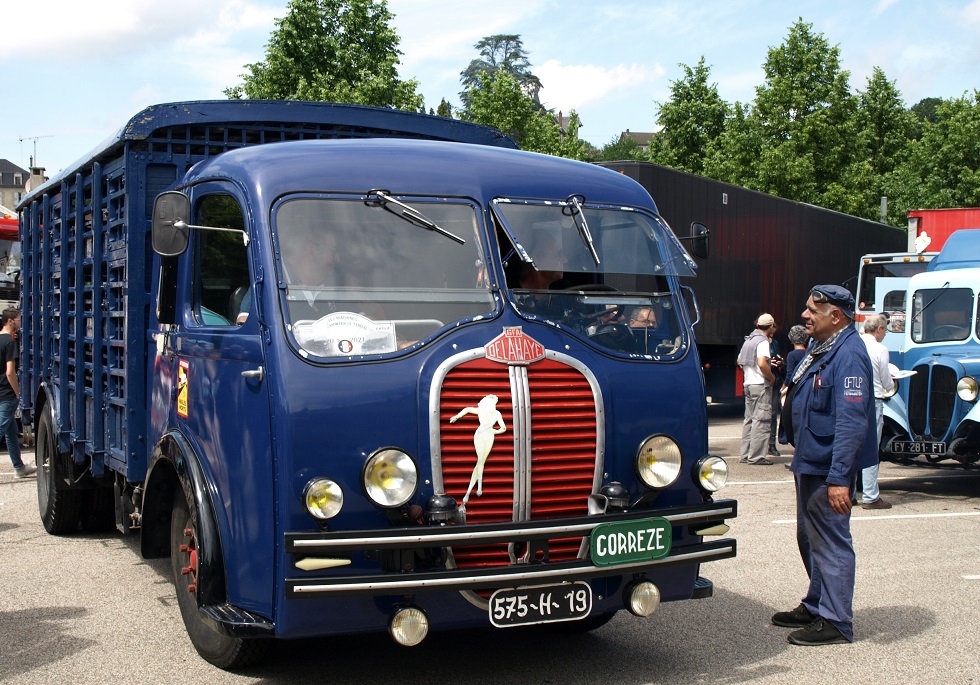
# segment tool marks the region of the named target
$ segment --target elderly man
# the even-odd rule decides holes
[[[872,363],[875,403],[875,409],[878,445],[881,440],[883,424],[883,405],[885,396],[893,389],[894,383],[889,368],[889,349],[881,343],[887,332],[887,325],[884,315],[876,314],[866,318],[863,325],[864,332],[860,335],[867,348]],[[879,464],[877,458],[874,464],[862,470],[862,509],[889,509],[892,505],[885,500],[881,499],[878,486],[878,476]]]
[[[794,473],[797,498],[797,539],[800,553],[811,583],[799,607],[772,616],[774,625],[798,628],[787,636],[790,643],[807,646],[853,642],[852,606],[855,580],[855,555],[849,526],[852,501],[858,472],[877,461],[877,449],[872,370],[867,350],[852,324],[854,303],[852,295],[839,285],[814,286],[801,317],[813,342],[792,376],[783,415],[787,436],[795,448],[791,469]]]

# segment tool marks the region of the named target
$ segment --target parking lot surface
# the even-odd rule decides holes
[[[808,582],[795,544],[794,497],[788,450],[771,467],[737,464],[741,418],[734,412],[713,411],[709,436],[710,450],[729,459],[731,480],[723,495],[739,501],[739,517],[730,523],[739,547],[737,558],[702,566],[702,574],[715,582],[713,598],[667,604],[646,620],[623,613],[591,634],[570,636],[537,628],[492,629],[432,634],[417,648],[400,648],[384,634],[279,643],[264,665],[231,675],[198,658],[183,630],[166,560],[142,560],[136,538],[110,534],[52,537],[44,531],[37,514],[35,479],[15,480],[6,454],[0,455],[0,562],[6,589],[0,596],[0,684],[50,683],[381,683],[405,680],[424,682],[589,684],[602,683],[801,683],[980,684],[980,652],[976,646],[980,612],[980,472],[883,464],[880,476],[882,496],[895,505],[887,511],[854,510],[851,524],[858,558],[854,644],[806,648],[787,644],[787,630],[769,624],[772,612],[796,607]]]

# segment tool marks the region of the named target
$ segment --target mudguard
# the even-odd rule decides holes
[[[226,586],[220,535],[207,482],[199,459],[186,439],[178,431],[171,431],[163,436],[154,449],[145,484],[142,512],[141,552],[145,558],[157,558],[169,556],[169,528],[173,499],[177,487],[182,489],[190,511],[198,526],[198,563],[201,569],[201,579],[197,594],[200,606],[222,604],[226,601]]]

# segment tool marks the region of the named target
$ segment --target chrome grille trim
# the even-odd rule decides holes
[[[525,565],[459,572],[447,572],[441,576],[433,574],[395,574],[385,577],[376,576],[366,579],[327,579],[312,581],[287,579],[287,597],[299,595],[312,596],[333,596],[363,594],[401,594],[428,591],[477,588],[473,586],[520,586],[551,579],[568,581],[612,575],[626,575],[654,569],[659,566],[668,566],[685,563],[702,562],[734,557],[736,553],[736,540],[723,540],[705,544],[655,560],[613,566],[597,567],[586,561],[557,564],[554,568],[546,565]]]
[[[436,527],[419,530],[407,529],[396,532],[382,530],[308,534],[301,533],[287,534],[287,551],[300,550],[304,553],[315,551],[328,551],[417,547],[438,547],[470,542],[566,537],[589,534],[598,524],[657,516],[664,518],[674,525],[724,520],[738,514],[733,500],[723,500],[686,511],[672,512],[638,510],[624,514],[600,516],[557,524],[527,522],[519,527],[509,524],[485,524],[464,528],[448,527]]]
[[[435,494],[446,494],[442,470],[441,417],[441,390],[446,377],[453,368],[469,361],[485,358],[485,348],[476,348],[458,353],[448,358],[436,368],[429,390],[429,436],[433,486]],[[593,491],[598,491],[604,471],[604,455],[605,417],[603,395],[597,379],[589,367],[569,355],[546,349],[545,358],[568,366],[582,374],[590,386],[596,408],[595,424],[596,428],[596,447]],[[515,395],[514,405],[518,404],[516,397],[520,397],[522,404],[514,409],[524,409],[525,416],[520,418],[526,438],[525,447],[529,469],[530,455],[530,397],[527,382],[527,367],[523,365],[510,365],[511,381],[514,385],[513,370],[521,370],[523,381],[520,385],[520,393]],[[530,485],[528,482],[528,495],[525,501],[530,505]],[[514,424],[519,422],[515,411]],[[521,460],[515,454],[515,464]]]

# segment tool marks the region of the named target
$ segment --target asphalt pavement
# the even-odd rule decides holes
[[[6,582],[0,597],[0,683],[7,685],[65,682],[83,684],[114,683],[382,683],[402,681],[504,684],[687,683],[783,683],[980,684],[980,652],[976,646],[980,612],[980,472],[882,464],[881,495],[895,506],[887,511],[854,510],[851,525],[858,557],[854,644],[802,648],[786,643],[787,630],[770,625],[772,612],[796,607],[808,582],[796,548],[793,488],[787,451],[772,467],[737,464],[741,419],[738,413],[713,409],[709,437],[711,451],[730,459],[731,479],[721,494],[739,501],[739,517],[731,522],[739,556],[702,566],[702,574],[715,582],[713,598],[667,604],[644,620],[621,612],[611,623],[589,634],[569,636],[538,627],[433,633],[418,648],[399,648],[384,634],[278,643],[265,664],[234,675],[215,668],[198,657],[184,633],[166,560],[142,560],[136,538],[115,534],[51,536],[44,531],[37,513],[35,478],[15,479],[6,454],[0,454],[0,570]]]

